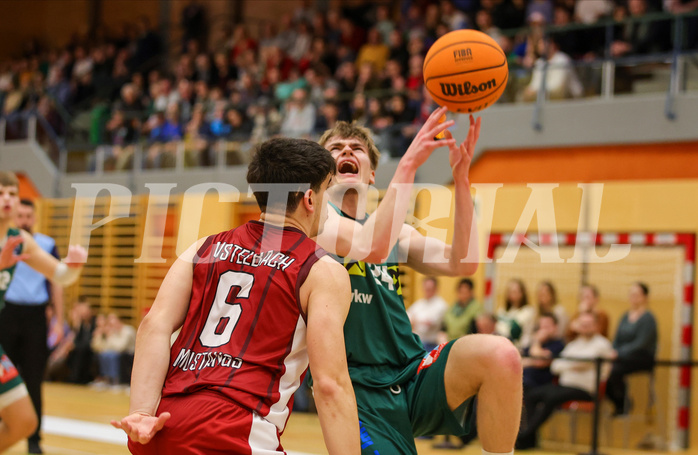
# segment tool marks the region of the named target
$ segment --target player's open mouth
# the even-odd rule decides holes
[[[349,160],[341,162],[338,166],[338,173],[343,174],[354,174],[352,175],[358,174],[358,165],[355,163]]]

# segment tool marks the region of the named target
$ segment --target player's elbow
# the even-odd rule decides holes
[[[313,388],[315,400],[319,402],[335,402],[347,392],[350,387],[350,382],[334,375],[322,375],[318,376],[314,376],[313,381],[314,383]]]
[[[457,262],[456,264],[452,264],[452,267],[449,267],[446,275],[455,277],[470,276],[474,275],[478,268],[478,262]]]
[[[351,244],[350,253],[346,255],[346,256],[369,263],[380,263],[386,260],[390,253],[390,246],[388,242],[378,241],[369,241],[367,242],[358,242],[352,245]]]

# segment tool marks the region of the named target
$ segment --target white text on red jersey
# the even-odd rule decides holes
[[[283,253],[272,250],[258,253],[232,243],[219,242],[215,244],[213,258],[223,261],[227,260],[232,263],[254,267],[265,266],[283,271],[295,261],[295,258],[291,258]]]

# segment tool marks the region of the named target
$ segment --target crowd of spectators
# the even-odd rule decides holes
[[[545,88],[552,98],[579,97],[588,92],[575,74],[574,61],[605,55],[605,31],[603,27],[557,32],[545,26],[563,27],[572,23],[599,24],[606,18],[640,17],[652,11],[683,12],[698,5],[678,0],[402,0],[320,11],[302,7],[274,22],[255,24],[254,31],[244,24],[208,27],[204,7],[193,2],[184,10],[181,22],[183,37],[179,53],[165,53],[166,45],[147,17],[118,31],[97,28],[97,37],[77,37],[62,49],[48,49],[35,42],[26,43],[22,57],[0,64],[0,106],[7,119],[27,109],[38,110],[59,135],[66,133],[66,111],[71,116],[71,129],[87,131],[85,140],[94,145],[109,144],[106,168],[125,169],[133,166],[133,145],[144,145],[144,167],[172,167],[179,146],[187,166],[214,164],[216,154],[212,146],[217,140],[254,142],[275,134],[310,138],[338,120],[354,120],[372,128],[386,156],[400,156],[434,104],[423,86],[422,69],[425,53],[436,39],[454,29],[477,28],[497,40],[509,57],[511,88],[503,95],[503,101],[534,100],[540,86],[542,61],[551,62]],[[609,51],[615,57],[670,49],[669,21],[650,23],[640,21],[616,24]],[[688,33],[697,34],[689,21]],[[518,34],[506,33],[513,29],[522,29]],[[687,44],[695,45],[695,36]]]
[[[658,323],[649,308],[650,289],[645,283],[635,282],[628,289],[628,308],[619,321],[614,335],[609,336],[609,316],[599,305],[600,295],[597,287],[587,284],[580,288],[576,312],[570,317],[565,308],[558,300],[555,285],[549,281],[540,281],[530,302],[524,281],[512,278],[506,285],[503,301],[498,313],[488,313],[474,297],[472,280],[465,278],[457,283],[455,301],[450,305],[440,297],[437,278],[427,276],[423,281],[423,298],[414,302],[407,310],[414,333],[418,335],[427,350],[469,334],[489,334],[507,337],[519,348],[523,358],[524,417],[517,445],[520,450],[538,446],[538,430],[559,406],[569,401],[593,401],[599,386],[613,407],[612,416],[624,416],[632,411],[633,402],[627,389],[626,376],[638,372],[653,372],[658,342]],[[434,444],[435,448],[461,448],[478,436],[475,430],[455,441],[448,437]],[[599,357],[606,359],[601,370],[601,383],[597,384],[596,367],[593,360]]]
[[[70,323],[66,322],[60,337],[56,336],[55,318],[51,306],[47,308],[49,324],[48,329],[49,358],[47,372],[47,379],[55,381],[63,381],[78,384],[90,384],[98,389],[111,388],[115,390],[125,388],[130,381],[130,375],[135,347],[136,328],[124,323],[115,313],[95,315],[87,298],[81,297],[73,306],[70,312]]]

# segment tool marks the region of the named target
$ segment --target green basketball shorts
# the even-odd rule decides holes
[[[357,401],[361,437],[362,455],[399,455],[417,454],[413,438],[419,436],[444,434],[460,436],[468,433],[474,414],[472,410],[473,397],[467,400],[453,412],[447,404],[444,376],[445,369],[453,341],[433,349],[422,361],[417,374],[407,383],[386,388],[373,388],[354,383],[354,388]]]

